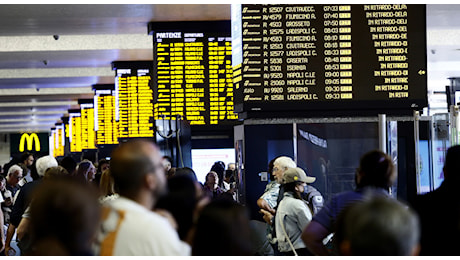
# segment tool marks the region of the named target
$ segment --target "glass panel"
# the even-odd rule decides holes
[[[364,153],[379,148],[378,131],[378,122],[347,122],[345,123],[323,123],[297,124],[297,162],[298,166],[305,170],[307,174],[317,178],[312,186],[318,189],[323,195],[326,201],[336,194],[341,192],[353,190],[355,187],[355,172],[359,165],[360,158]]]
[[[445,154],[447,150],[450,146],[449,137],[449,114],[436,114],[432,116],[433,123],[432,126],[432,135],[431,149],[432,167],[432,171],[430,181],[430,189],[433,190],[439,187],[444,179],[444,177],[442,169],[444,164]]]

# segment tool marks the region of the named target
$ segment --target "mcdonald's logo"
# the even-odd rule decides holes
[[[20,139],[19,146],[19,151],[24,153],[25,143],[27,143],[27,150],[30,151],[31,151],[33,147],[33,143],[35,142],[35,151],[40,151],[40,142],[38,137],[36,133],[31,133],[30,135],[27,133],[23,133]]]

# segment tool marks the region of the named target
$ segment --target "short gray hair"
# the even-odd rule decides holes
[[[284,169],[292,168],[296,168],[297,166],[295,162],[289,157],[285,156],[280,156],[282,157],[278,157],[274,162],[274,165],[277,164],[281,167],[286,168]]]
[[[8,171],[8,175],[10,175],[18,171],[20,171],[22,174],[23,170],[23,169],[19,166],[15,164],[16,165],[11,166]]]

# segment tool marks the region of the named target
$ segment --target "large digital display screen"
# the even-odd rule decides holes
[[[93,89],[95,93],[94,98],[94,123],[96,134],[96,145],[111,144],[118,144],[118,125],[115,118],[116,105],[115,104],[115,84],[99,84],[97,85],[93,85]]]
[[[214,125],[234,122],[239,117],[234,112],[233,87],[233,73],[231,61],[231,34],[230,21],[208,21],[194,22],[155,22],[149,23],[149,33],[153,34],[154,48],[154,84],[156,93],[155,114],[155,119],[174,119],[178,117],[189,121],[190,125]]]
[[[80,109],[73,109],[68,111],[69,117],[69,134],[70,152],[82,152],[82,134],[81,132],[82,128],[81,119],[81,113]]]
[[[266,116],[273,112],[279,112],[283,115],[322,115],[321,111],[354,115],[361,113],[411,114],[413,110],[420,110],[427,106],[426,5],[383,4],[349,5],[344,4],[328,5],[316,5],[295,4],[291,5],[232,5],[232,27],[233,63],[235,91],[235,112],[245,112],[248,117]]]
[[[81,145],[82,149],[96,149],[96,134],[94,128],[95,124],[94,123],[94,99],[81,99],[77,101],[80,103],[81,119]]]
[[[152,61],[124,62],[112,62],[112,68],[116,71],[115,86],[116,99],[115,104],[116,110],[115,115],[118,122],[118,138],[123,139],[127,138],[146,137],[154,137],[153,103],[154,99],[151,84]]]

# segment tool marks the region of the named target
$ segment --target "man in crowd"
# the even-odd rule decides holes
[[[103,211],[102,225],[95,244],[96,255],[158,255],[162,256],[171,255],[190,255],[191,251],[190,246],[180,240],[178,235],[167,219],[152,211],[160,196],[166,192],[166,179],[162,162],[162,157],[158,148],[154,143],[141,139],[136,139],[122,144],[113,151],[110,163],[110,168],[115,184],[118,188],[120,197],[107,203]]]

